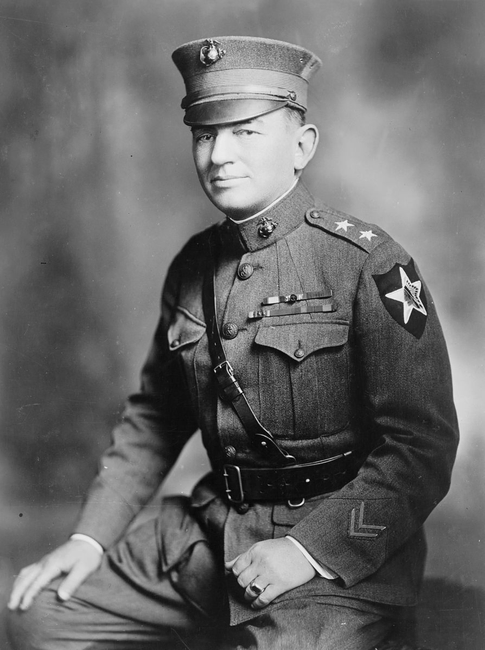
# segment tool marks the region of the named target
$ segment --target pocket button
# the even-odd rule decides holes
[[[224,454],[226,458],[230,459],[234,459],[236,456],[237,452],[235,447],[231,445],[229,445],[224,448]]]

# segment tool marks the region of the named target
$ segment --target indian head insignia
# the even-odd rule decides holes
[[[204,66],[209,66],[215,63],[219,60],[222,59],[226,52],[222,47],[220,42],[216,40],[212,39],[207,39],[202,47],[200,51],[200,60]]]

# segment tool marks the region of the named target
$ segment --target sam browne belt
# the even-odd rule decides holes
[[[271,432],[259,421],[235,375],[234,370],[227,358],[221,340],[217,318],[214,253],[213,244],[209,243],[209,258],[211,269],[206,273],[203,284],[203,307],[207,328],[208,345],[214,373],[218,385],[220,398],[230,403],[240,420],[248,436],[260,453],[268,456],[278,467],[256,468],[248,468],[230,464],[224,465],[218,480],[231,503],[238,504],[251,501],[286,501],[297,508],[307,498],[339,489],[355,477],[357,462],[352,450],[333,457],[305,464],[298,464],[294,456],[281,447]]]
[[[338,490],[355,477],[357,468],[357,464],[354,452],[350,451],[333,457],[313,462],[277,468],[249,468],[228,464],[224,465],[222,469],[223,487],[229,501],[235,504],[257,501],[268,501],[272,502],[287,501],[290,506],[298,507],[307,498]]]
[[[260,452],[273,458],[278,464],[287,465],[296,464],[296,459],[279,445],[270,431],[264,427],[257,417],[248,401],[246,396],[236,377],[232,366],[226,357],[219,330],[217,319],[217,311],[215,285],[215,269],[213,244],[209,241],[209,261],[210,271],[205,274],[202,295],[203,309],[206,321],[209,352],[218,386],[220,398],[231,404],[253,444]]]

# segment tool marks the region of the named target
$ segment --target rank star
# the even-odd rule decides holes
[[[413,310],[415,310],[427,316],[427,311],[420,297],[422,285],[422,283],[419,279],[412,283],[403,268],[399,267],[402,285],[401,288],[387,294],[386,295],[387,298],[401,302],[403,305],[403,319],[405,324],[407,324],[409,320]]]
[[[361,234],[359,238],[360,239],[364,238],[369,240],[370,242],[372,239],[372,237],[376,237],[377,235],[372,232],[372,230],[368,230],[370,231],[361,231],[360,230]]]
[[[335,222],[337,226],[336,231],[343,229],[346,233],[349,227],[354,227],[354,224],[349,223],[348,220],[342,220],[344,221]]]

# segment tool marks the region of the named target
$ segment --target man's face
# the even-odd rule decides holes
[[[295,157],[298,145],[298,127],[290,123],[283,109],[244,122],[192,128],[193,138],[193,154],[198,177],[205,192],[214,205],[227,215],[237,219],[243,219],[259,212],[288,190],[295,178]]]

